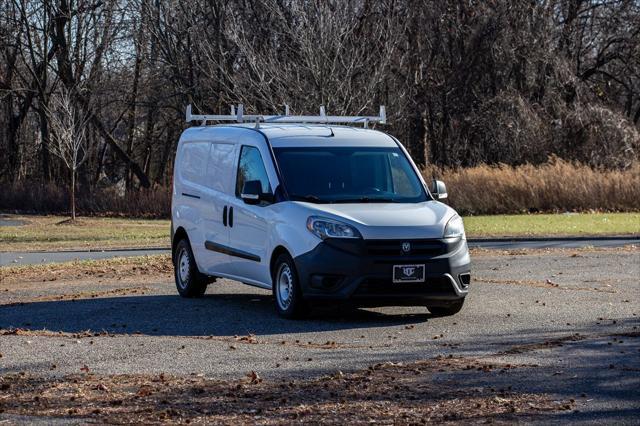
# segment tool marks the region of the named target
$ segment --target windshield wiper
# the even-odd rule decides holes
[[[374,197],[370,197],[364,196],[359,198],[349,199],[342,199],[333,201],[336,203],[392,203],[397,201],[391,198]]]
[[[314,195],[303,195],[305,196],[293,194],[295,195],[290,195],[290,198],[297,201],[303,201],[315,203],[326,203],[327,201],[321,199]]]

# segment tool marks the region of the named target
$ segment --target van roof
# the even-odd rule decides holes
[[[260,123],[258,130],[255,123],[237,123],[232,124],[224,124],[202,127],[193,127],[185,130],[183,137],[194,133],[198,134],[197,140],[209,133],[213,136],[224,128],[242,128],[253,131],[257,130],[267,137],[273,147],[295,147],[308,146],[312,147],[329,146],[356,146],[379,147],[397,147],[396,142],[392,137],[385,133],[377,130],[338,125],[324,124],[278,124]]]

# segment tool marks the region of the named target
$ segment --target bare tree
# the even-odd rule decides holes
[[[52,154],[61,159],[64,164],[71,172],[70,190],[70,199],[71,219],[76,220],[76,211],[75,192],[77,171],[87,158],[86,135],[87,123],[90,116],[80,110],[74,102],[72,95],[68,90],[62,88],[52,96],[50,107],[45,109],[51,129],[51,140],[49,146],[49,150]]]
[[[66,182],[66,171],[46,148],[53,132],[45,111],[58,109],[49,102],[59,86],[66,89],[76,109],[88,114],[85,151],[90,154],[74,179],[100,191],[125,180],[128,193],[170,184],[176,142],[183,126],[184,106],[189,103],[202,112],[228,112],[229,104],[244,103],[248,112],[277,112],[287,103],[295,113],[314,113],[321,104],[334,114],[375,113],[378,104],[386,104],[390,125],[385,129],[397,136],[419,165],[468,166],[484,163],[543,163],[551,155],[600,167],[627,167],[640,159],[640,2],[636,0],[497,0],[489,2],[450,0],[327,0],[320,2],[297,0],[193,0],[187,3],[167,0],[0,0],[0,160],[0,183],[33,184]]]

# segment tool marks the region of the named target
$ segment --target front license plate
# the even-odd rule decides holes
[[[393,270],[393,283],[419,282],[425,282],[425,265],[423,264],[421,265],[394,265]]]

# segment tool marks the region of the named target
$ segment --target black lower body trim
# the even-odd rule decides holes
[[[240,250],[236,249],[220,244],[209,241],[205,241],[205,248],[209,250],[218,252],[245,259],[257,262],[261,262],[261,259],[259,256]]]
[[[340,301],[350,301],[359,304],[376,306],[407,305],[443,306],[462,299],[467,295],[470,283],[470,258],[465,240],[439,241],[443,252],[432,254],[400,254],[400,243],[396,255],[370,253],[366,241],[352,241],[348,243],[325,240],[317,245],[313,250],[294,258],[304,299]],[[413,283],[393,283],[393,265],[408,265],[425,264],[425,282]]]

